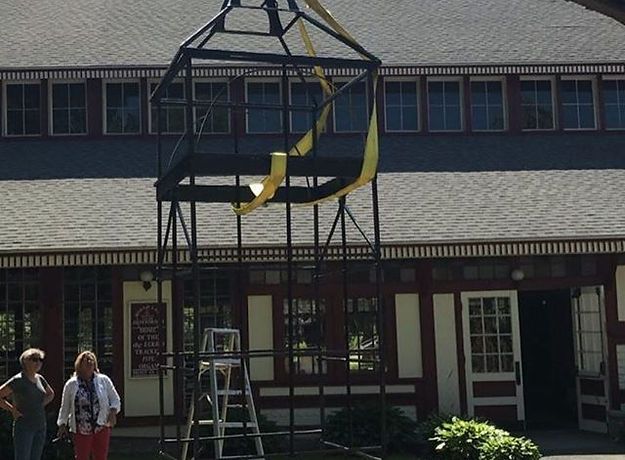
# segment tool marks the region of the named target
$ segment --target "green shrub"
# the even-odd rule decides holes
[[[353,435],[353,443],[356,448],[381,444],[381,428],[382,412],[378,403],[365,403],[352,407]],[[419,443],[419,439],[416,422],[404,414],[402,410],[396,407],[387,406],[386,411],[387,432],[389,444],[388,449],[392,452],[402,452],[413,451]],[[325,439],[346,446],[350,445],[349,411],[345,408],[328,416],[325,426]]]
[[[472,420],[463,420],[454,416],[450,421],[444,422],[434,430],[434,436],[429,439],[434,445],[434,450],[437,455],[447,460],[532,460],[539,459],[541,455],[536,445],[532,442],[524,438],[517,438],[511,435],[506,431],[495,427],[487,422]]]
[[[537,460],[541,458],[540,452],[537,446],[531,441],[525,438],[512,436],[506,433],[506,434],[488,439],[481,447],[481,451],[480,460]]]

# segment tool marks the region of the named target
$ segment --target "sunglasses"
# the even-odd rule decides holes
[[[44,362],[44,359],[40,357],[30,357],[29,360],[35,362]]]

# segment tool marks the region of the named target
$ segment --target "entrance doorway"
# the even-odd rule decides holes
[[[571,305],[571,290],[532,291],[519,292],[519,314],[522,356],[523,383],[525,402],[525,412],[527,427],[531,429],[549,429],[578,428],[576,385],[576,371],[573,320]]]

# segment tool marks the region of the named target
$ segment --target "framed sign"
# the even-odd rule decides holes
[[[161,309],[165,309],[165,304],[147,302],[130,303],[130,377],[135,378],[158,376],[159,354],[159,332],[158,328]],[[163,325],[163,346],[166,350],[166,319]]]

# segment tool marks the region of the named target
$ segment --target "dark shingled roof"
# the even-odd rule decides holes
[[[360,41],[387,64],[439,64],[460,65],[469,63],[548,63],[621,62],[625,60],[625,29],[617,21],[566,0],[374,0],[364,1],[342,0],[324,0],[324,4],[347,26]],[[169,62],[181,41],[214,15],[221,4],[222,0],[105,0],[66,0],[62,1],[0,0],[0,69],[12,68],[161,65]],[[235,38],[231,38],[222,45],[230,46]],[[261,17],[247,22],[260,23]],[[259,43],[255,38],[248,43]]]
[[[473,242],[625,237],[625,134],[572,133],[563,135],[405,136],[386,136],[381,139],[380,197],[383,242],[391,243]],[[4,218],[0,224],[0,252],[110,248],[150,248],[155,246],[156,211],[153,181],[155,146],[151,139],[107,140],[6,141],[0,144],[0,193]],[[284,213],[281,205],[270,205],[244,218],[245,243],[251,245],[278,245],[284,243]],[[229,246],[235,243],[234,215],[226,204],[201,204],[199,234],[202,245]],[[296,208],[294,230],[296,243],[312,242],[311,210],[307,208]],[[356,137],[327,138],[324,150],[344,154],[357,151],[362,140]],[[350,196],[349,203],[363,222],[369,222],[370,197],[366,187]],[[264,153],[281,142],[279,138],[247,137],[243,151]],[[328,202],[322,208],[322,222],[330,224],[337,205]],[[212,144],[216,150],[226,149],[228,141],[223,139]]]

